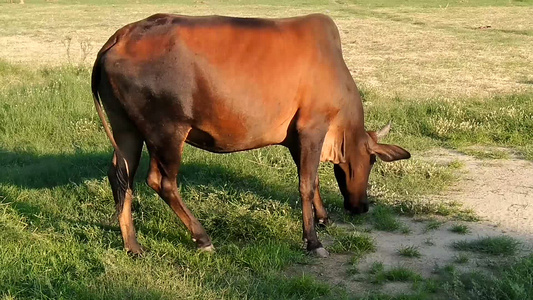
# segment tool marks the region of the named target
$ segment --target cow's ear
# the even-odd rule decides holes
[[[378,156],[382,161],[389,162],[403,159],[407,159],[411,157],[410,153],[404,149],[400,147],[395,145],[385,144],[376,143],[373,138],[369,138],[368,144],[368,149],[370,154],[374,154]]]
[[[322,149],[320,160],[324,162],[331,162],[335,164],[344,163],[346,162],[345,155],[345,131],[340,128],[331,128],[326,134]]]

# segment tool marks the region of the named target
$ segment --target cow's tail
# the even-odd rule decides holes
[[[98,88],[101,80],[102,68],[102,57],[109,49],[117,43],[118,39],[118,34],[115,34],[109,39],[99,52],[93,67],[91,81],[91,85],[92,93],[96,110],[104,128],[105,132],[111,143],[115,151],[115,166],[110,169],[109,177],[111,186],[114,186],[115,198],[118,213],[120,214],[122,210],[126,193],[129,187],[129,171],[126,159],[116,142],[112,133],[108,122],[104,113],[101,100],[99,96]],[[111,172],[115,172],[115,174],[111,174]]]

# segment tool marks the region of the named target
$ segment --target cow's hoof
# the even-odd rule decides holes
[[[327,258],[329,256],[329,252],[324,248],[322,247],[320,247],[310,251],[311,254],[316,257],[321,258]]]
[[[215,249],[213,245],[211,243],[211,245],[203,247],[202,247],[198,249],[200,252],[213,253],[215,252]]]
[[[316,222],[319,227],[323,228],[327,226],[328,224],[329,226],[329,222],[328,218],[323,218],[321,219],[317,219],[317,222]]]
[[[132,256],[136,258],[140,258],[143,257],[146,252],[146,251],[143,247],[140,246],[136,247],[126,248],[127,253]]]

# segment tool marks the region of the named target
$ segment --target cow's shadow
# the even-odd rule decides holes
[[[79,152],[72,154],[51,154],[41,155],[25,151],[15,152],[0,149],[0,184],[15,186],[22,189],[33,189],[52,188],[70,184],[80,184],[87,180],[106,178],[112,154],[108,152]],[[291,187],[290,191],[279,186],[273,186],[265,183],[259,178],[252,175],[239,173],[218,163],[198,162],[188,162],[181,165],[178,181],[183,185],[198,186],[212,186],[216,188],[222,188],[229,185],[238,192],[252,193],[264,198],[281,200],[298,197],[298,185]],[[136,186],[144,184],[148,169],[148,157],[144,152],[135,179]]]
[[[111,159],[111,152],[79,152],[71,154],[52,154],[42,155],[23,151],[15,152],[0,149],[0,195],[3,188],[14,187],[22,190],[27,189],[50,189],[71,184],[77,185],[91,179],[106,180],[107,172]],[[299,209],[298,199],[299,195],[296,175],[295,171],[294,184],[273,185],[264,181],[258,176],[240,173],[234,169],[226,167],[222,164],[205,160],[195,161],[182,164],[178,179],[183,187],[201,187],[201,189],[223,190],[230,186],[232,193],[254,194],[265,201],[278,201]],[[36,201],[29,203],[0,197],[0,202],[7,202],[22,215],[30,219],[41,213],[46,213]],[[152,189],[147,188],[145,180],[148,169],[148,155],[144,152],[136,178],[136,187],[139,193],[142,188],[144,196]],[[118,230],[117,222],[93,224],[105,230]],[[68,215],[55,215],[53,219],[60,219],[67,222],[79,224],[79,220],[70,220]]]

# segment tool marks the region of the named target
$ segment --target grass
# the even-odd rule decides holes
[[[469,262],[469,257],[467,255],[463,254],[458,254],[460,255],[455,256],[453,261],[458,264],[465,264]]]
[[[331,252],[338,253],[351,253],[358,257],[370,252],[374,252],[376,249],[375,243],[374,243],[372,238],[368,235],[355,232],[344,232],[340,234],[333,234],[334,239],[334,243],[328,248]]]
[[[371,217],[374,228],[378,230],[384,231],[388,231],[392,232],[400,229],[402,226],[401,222],[397,220],[396,216],[390,208],[382,206],[376,206],[371,213]]]
[[[448,165],[441,165],[416,159],[400,161],[393,164],[377,162],[372,170],[370,190],[371,200],[377,204],[376,208],[383,206],[385,209],[377,209],[372,218],[377,230],[394,231],[402,228],[402,224],[390,217],[396,213],[408,215],[424,215],[431,214],[445,216],[453,216],[465,220],[472,220],[476,219],[475,215],[470,211],[462,207],[459,203],[440,201],[433,201],[414,196],[413,194],[431,194],[443,191],[456,180],[457,164],[453,162]],[[420,184],[429,180],[432,181],[432,185]],[[410,144],[410,138],[406,137],[404,144]],[[413,144],[407,147],[417,148]]]
[[[427,232],[439,229],[442,225],[443,223],[442,221],[434,220],[430,220],[426,225],[424,231]]]
[[[470,233],[470,230],[467,225],[461,224],[454,224],[449,230],[452,232],[463,235]]]
[[[452,246],[455,250],[475,252],[485,254],[493,255],[510,256],[514,255],[518,252],[520,243],[516,240],[510,237],[506,236],[499,236],[497,237],[490,237],[480,238],[476,240],[470,241],[460,241],[454,242]]]
[[[520,259],[510,264],[502,264],[491,274],[474,273],[456,274],[450,277],[446,283],[441,284],[441,290],[447,297],[457,299],[511,299],[516,300],[533,298],[533,257],[531,255]]]
[[[418,247],[416,246],[403,246],[397,250],[397,254],[404,257],[413,258],[419,258],[423,255],[420,252]]]
[[[412,137],[413,147],[422,148],[428,147],[428,143],[434,146],[459,147],[479,144],[504,146],[516,149],[529,159],[533,157],[529,146],[533,138],[532,130],[533,121],[530,117],[533,112],[532,94],[519,94],[515,95],[498,96],[489,99],[464,101],[459,102],[451,101],[408,101],[400,103],[379,105],[379,114],[383,114],[386,109],[389,117],[382,120],[389,119],[395,120],[396,125],[402,133]],[[407,114],[410,118],[416,118],[420,122],[413,123],[405,122]],[[373,114],[371,108],[368,114]],[[427,136],[432,137],[428,142]]]
[[[415,272],[409,269],[402,267],[396,267],[386,270],[384,266],[381,262],[375,262],[371,267],[369,271],[372,276],[371,282],[377,284],[382,284],[386,282],[409,282],[407,281],[415,282],[423,280],[421,276]]]

